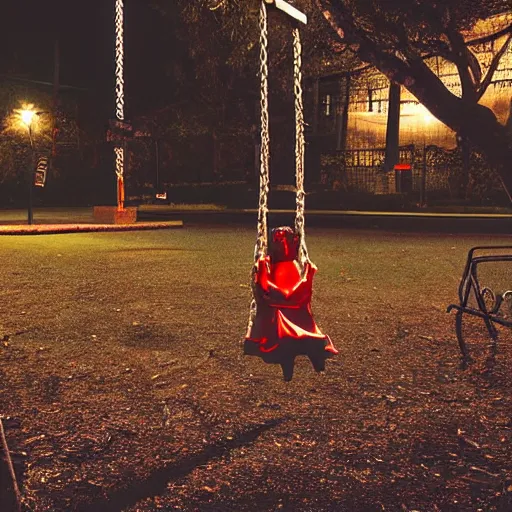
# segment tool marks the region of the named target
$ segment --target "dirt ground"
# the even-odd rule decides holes
[[[250,297],[248,282],[256,230],[244,227],[189,226],[181,230],[10,237],[0,238],[0,409],[27,511],[278,511],[512,511],[512,336],[510,330],[500,329],[501,339],[494,351],[479,321],[468,321],[465,330],[475,363],[461,369],[453,316],[445,312],[447,305],[457,300],[457,288],[468,248],[483,243],[511,243],[510,237],[470,236],[309,229],[307,240],[311,258],[319,268],[314,287],[313,312],[321,329],[331,336],[340,354],[328,362],[326,374],[316,375],[307,360],[299,360],[291,383],[283,382],[280,367],[242,356],[240,342],[246,330]],[[2,487],[8,487],[8,475],[2,474]]]

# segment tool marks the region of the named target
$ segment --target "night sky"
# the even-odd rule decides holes
[[[60,84],[86,88],[97,98],[99,104],[112,106],[114,95],[114,0],[3,0],[1,4],[0,13],[3,29],[0,35],[2,54],[0,64],[0,73],[42,81],[52,82],[55,38],[59,38],[61,51],[60,68]],[[125,4],[125,55],[126,111],[129,117],[160,106],[168,99],[172,85],[165,72],[173,57],[165,20],[142,0],[127,0]]]

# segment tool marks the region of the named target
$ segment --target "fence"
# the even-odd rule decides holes
[[[435,146],[419,146],[410,145],[399,148],[399,164],[406,164],[410,166],[409,177],[409,192],[420,194],[420,199],[423,203],[427,195],[453,198],[458,197],[462,186],[466,188],[465,192],[473,195],[482,196],[489,192],[502,190],[501,182],[495,172],[487,166],[482,157],[474,153],[470,156],[468,168],[464,169],[462,154],[459,148],[449,150]],[[331,188],[375,194],[394,193],[400,190],[394,172],[385,172],[383,168],[385,157],[385,148],[365,148],[323,153],[321,160],[321,182]]]

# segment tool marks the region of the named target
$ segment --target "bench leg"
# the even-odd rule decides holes
[[[465,359],[469,359],[469,352],[466,344],[463,338],[462,328],[463,312],[458,310],[455,317],[456,331],[457,338],[459,345],[462,354]]]
[[[484,318],[484,321],[490,336],[493,342],[496,342],[498,338],[498,332],[492,321],[487,318]]]

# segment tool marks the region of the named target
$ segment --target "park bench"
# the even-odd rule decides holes
[[[512,327],[512,246],[479,246],[469,249],[466,263],[458,291],[460,304],[449,304],[447,312],[456,310],[455,324],[457,337],[462,354],[464,358],[469,358],[469,351],[462,332],[463,320],[463,314],[467,314],[482,318],[493,343],[498,340],[498,331],[495,324],[507,327]]]

